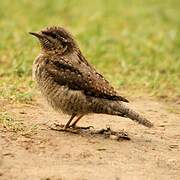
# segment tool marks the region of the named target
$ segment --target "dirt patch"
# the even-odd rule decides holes
[[[161,103],[150,99],[144,99],[142,98],[134,99],[131,106],[143,114],[154,123],[155,127],[151,129],[144,127],[124,118],[106,115],[90,115],[83,118],[78,125],[83,126],[87,126],[91,125],[98,129],[110,127],[113,131],[127,131],[131,140],[117,141],[109,138],[99,137],[94,137],[86,135],[54,131],[49,128],[53,123],[65,123],[69,117],[64,115],[59,115],[47,107],[42,100],[38,100],[39,104],[31,105],[12,105],[5,103],[4,108],[15,120],[17,129],[10,128],[0,125],[0,179],[28,179],[39,180],[78,179],[108,179],[116,180],[124,179],[128,180],[155,179],[171,179],[176,180],[180,179],[180,114],[172,112],[170,107],[166,104]]]

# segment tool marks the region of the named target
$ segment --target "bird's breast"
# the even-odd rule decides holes
[[[63,111],[64,113],[71,114],[75,113],[80,114],[88,113],[89,112],[89,108],[87,103],[86,96],[80,91],[70,89],[66,86],[58,84],[50,74],[45,70],[41,64],[36,61],[33,66],[33,75],[37,83],[38,87],[45,98],[50,105],[57,111]]]

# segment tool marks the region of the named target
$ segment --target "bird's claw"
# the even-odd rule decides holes
[[[92,126],[83,127],[77,126],[70,126],[70,128],[75,129],[80,129],[85,130],[93,128],[94,130],[94,127]]]
[[[65,131],[78,130],[87,130],[93,128],[94,130],[94,127],[92,126],[82,127],[76,126],[72,126],[66,127],[66,126],[62,124],[54,123],[54,126],[56,127],[50,127],[51,130],[61,131]]]

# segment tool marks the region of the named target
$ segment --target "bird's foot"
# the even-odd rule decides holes
[[[55,125],[50,127],[51,130],[60,131],[65,131],[74,133],[78,133],[82,130],[83,131],[84,130],[88,130],[95,127],[91,126],[83,127],[76,126],[72,126],[66,127],[66,126],[62,124],[55,123],[53,124]]]
[[[83,130],[87,130],[93,128],[94,130],[94,127],[92,126],[82,127],[74,125],[72,126],[70,126],[70,128],[75,129]]]

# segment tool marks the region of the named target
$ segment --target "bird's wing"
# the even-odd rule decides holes
[[[88,69],[81,69],[74,66],[69,62],[66,62],[63,58],[59,58],[57,59],[52,61],[48,61],[45,67],[44,67],[51,75],[56,82],[61,85],[65,85],[74,90],[79,90],[83,91],[86,95],[91,96],[108,99],[111,100],[117,100],[127,102],[129,101],[123,97],[117,95],[117,94],[113,87],[111,87],[108,81],[101,75],[95,71],[90,68]]]

